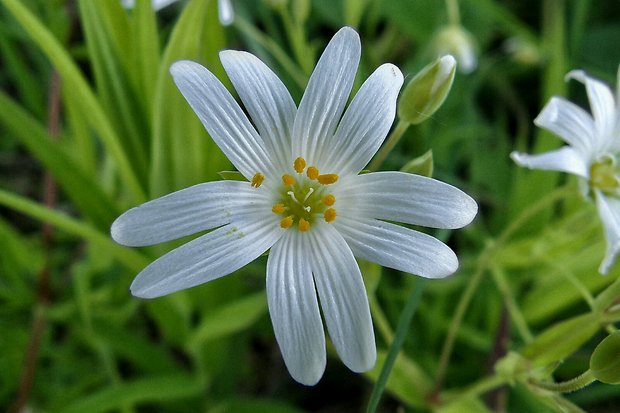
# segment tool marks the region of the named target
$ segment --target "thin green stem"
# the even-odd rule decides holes
[[[386,140],[385,144],[381,148],[375,156],[369,165],[369,169],[372,171],[378,170],[381,165],[385,160],[389,154],[399,141],[402,136],[409,126],[410,124],[400,119],[396,127]]]
[[[460,25],[460,15],[459,11],[458,0],[446,0],[446,6],[448,17],[449,23],[456,26]]]
[[[443,404],[451,403],[457,400],[462,399],[467,399],[480,396],[505,384],[506,384],[506,380],[498,375],[493,375],[481,379],[475,383],[468,387],[461,392],[447,397]]]
[[[518,305],[515,300],[503,270],[497,266],[493,265],[491,269],[491,273],[496,284],[502,295],[511,318],[521,337],[526,344],[533,340],[533,336]]]
[[[415,313],[426,285],[426,279],[421,278],[417,279],[412,292],[401,314],[396,331],[395,336],[384,363],[379,376],[371,394],[367,410],[367,413],[374,413],[376,410],[397,356],[403,344],[412,319]]]
[[[490,243],[481,254],[476,269],[465,290],[461,296],[447,333],[440,357],[433,391],[430,398],[436,398],[439,393],[445,377],[446,371],[453,349],[456,336],[470,302],[484,274],[492,262],[492,257],[522,226],[525,223],[534,217],[550,205],[563,198],[572,192],[572,187],[568,186],[563,186],[550,193],[526,209],[500,234],[495,243]]]
[[[596,380],[591,371],[589,369],[580,375],[570,380],[562,382],[556,383],[550,382],[546,382],[530,381],[534,386],[550,391],[558,393],[567,393],[576,391],[581,389],[592,383]]]
[[[393,342],[394,337],[394,333],[376,297],[373,293],[369,297],[369,303],[371,308],[371,312],[374,323],[377,329],[387,344]]]
[[[541,212],[550,205],[565,197],[574,191],[573,187],[569,185],[564,185],[556,189],[529,207],[522,211],[522,213],[515,219],[511,223],[500,235],[497,239],[496,244],[496,248],[503,244],[528,221]]]
[[[274,57],[290,75],[300,88],[305,88],[308,80],[301,69],[275,41],[262,33],[241,17],[235,17],[235,21],[234,25],[242,32],[256,41],[273,55]]]
[[[462,321],[471,300],[476,290],[482,279],[487,267],[488,256],[491,248],[487,247],[481,255],[478,265],[474,274],[469,281],[465,290],[461,296],[454,314],[443,346],[438,365],[434,388],[431,394],[431,399],[436,398],[443,384],[447,367],[453,350],[455,340]]]

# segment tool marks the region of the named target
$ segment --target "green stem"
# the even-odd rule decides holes
[[[403,344],[412,319],[415,313],[426,285],[426,279],[421,278],[417,279],[412,292],[401,314],[396,331],[395,336],[372,392],[366,413],[374,413],[376,410],[397,356]]]
[[[409,126],[410,124],[400,119],[396,127],[386,140],[385,144],[381,148],[375,156],[369,165],[369,169],[372,171],[376,171],[386,159],[388,155],[399,141],[402,136]]]
[[[460,399],[467,399],[480,396],[505,384],[506,384],[506,380],[500,376],[494,375],[482,379],[472,385],[468,387],[460,393],[447,397],[443,404],[448,404]]]
[[[541,382],[533,381],[530,383],[539,388],[558,393],[566,393],[573,392],[579,390],[596,381],[596,380],[589,369],[580,375],[570,380],[558,383],[546,382]]]
[[[438,365],[434,388],[431,394],[431,399],[436,398],[442,386],[446,371],[453,349],[455,340],[463,318],[471,300],[477,288],[481,281],[487,267],[488,256],[491,248],[488,245],[481,255],[480,261],[474,274],[469,281],[465,290],[461,296],[454,314],[443,346]]]
[[[515,300],[503,270],[497,266],[493,265],[491,269],[491,273],[495,282],[503,297],[510,316],[520,335],[524,342],[528,343],[533,340],[533,336],[518,305]]]
[[[446,0],[446,7],[448,16],[448,20],[451,25],[455,25],[456,26],[460,25],[460,15],[459,11],[458,0]]]
[[[453,350],[455,339],[463,318],[471,300],[485,272],[489,267],[492,262],[492,257],[495,252],[501,249],[502,245],[507,242],[514,233],[521,228],[523,224],[534,217],[550,205],[563,198],[572,192],[572,187],[568,186],[564,186],[557,189],[541,199],[526,209],[501,233],[496,242],[488,245],[482,253],[479,259],[477,267],[465,290],[461,296],[448,331],[441,353],[437,370],[434,389],[430,397],[433,398],[437,396],[442,386],[448,364]]]
[[[371,294],[369,297],[369,305],[370,303],[372,317],[376,327],[386,343],[392,343],[394,336],[394,334],[386,317],[375,295]]]
[[[235,17],[234,25],[242,32],[257,42],[272,54],[275,58],[289,74],[302,90],[304,89],[308,80],[304,74],[302,69],[297,65],[277,43],[267,36],[266,36],[245,20],[239,17]]]

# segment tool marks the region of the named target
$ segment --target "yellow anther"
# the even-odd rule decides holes
[[[335,209],[333,208],[328,208],[324,213],[324,217],[325,221],[329,223],[334,221],[336,218],[337,214]]]
[[[306,220],[303,218],[302,217],[299,221],[298,226],[298,230],[302,232],[304,232],[308,231],[310,227],[310,223]]]
[[[339,178],[337,174],[323,174],[318,176],[318,180],[320,184],[325,185],[333,184],[333,183],[337,182],[338,178]]]
[[[296,182],[294,177],[288,174],[284,174],[282,177],[282,181],[285,186],[291,186],[295,184]]]
[[[253,177],[251,182],[251,186],[256,188],[260,187],[264,180],[265,180],[265,176],[264,175],[260,173],[256,173]]]
[[[272,208],[272,212],[276,214],[280,214],[284,213],[286,209],[283,203],[276,203]]]
[[[336,198],[331,194],[329,194],[322,198],[322,200],[323,204],[327,206],[332,206],[336,202]]]
[[[309,179],[310,178],[312,180],[316,180],[319,176],[319,172],[318,168],[314,167],[315,166],[311,166],[307,169],[306,173]]]
[[[293,225],[293,220],[292,216],[287,216],[280,221],[280,224],[281,228],[286,229]]]
[[[297,173],[301,174],[304,170],[306,166],[306,162],[304,158],[303,157],[299,157],[295,159],[294,164],[294,168]]]

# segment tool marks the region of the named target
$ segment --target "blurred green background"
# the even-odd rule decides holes
[[[481,210],[474,224],[463,230],[441,234],[460,257],[461,270],[445,281],[428,281],[377,412],[544,412],[567,411],[616,412],[620,401],[619,387],[597,383],[564,397],[530,385],[532,377],[569,379],[586,370],[591,352],[618,320],[594,311],[619,299],[597,294],[619,278],[617,266],[606,278],[596,273],[605,245],[594,206],[580,197],[572,178],[553,173],[519,170],[507,156],[515,149],[537,152],[559,146],[562,141],[534,127],[532,121],[552,94],[565,96],[588,108],[583,86],[563,81],[566,72],[579,68],[615,87],[620,51],[620,3],[616,0],[462,0],[458,2],[434,0],[232,0],[236,19],[230,27],[220,25],[216,0],[180,1],[155,12],[147,0],[127,11],[116,0],[1,0],[0,5],[0,397],[0,409],[12,412],[350,412],[365,411],[404,307],[419,284],[416,277],[361,263],[372,308],[380,357],[375,370],[361,376],[346,369],[328,346],[328,368],[320,384],[309,389],[290,379],[278,350],[267,311],[264,287],[265,257],[231,275],[193,289],[150,301],[133,298],[127,288],[142,267],[179,243],[140,249],[123,248],[109,239],[109,225],[122,211],[148,200],[199,182],[221,179],[217,172],[232,169],[173,84],[167,68],[176,59],[191,59],[206,65],[232,90],[218,59],[217,51],[228,48],[251,51],[265,61],[283,80],[298,103],[317,58],[333,34],[344,25],[355,27],[362,39],[362,59],[354,90],[383,61],[398,65],[408,80],[450,46],[438,36],[450,23],[467,32],[478,63],[470,73],[458,72],[445,105],[424,123],[410,127],[381,168],[396,170],[432,148],[435,177],[464,189],[478,201]],[[529,360],[525,373],[517,368],[507,368],[510,353]],[[448,11],[457,3],[459,17]]]

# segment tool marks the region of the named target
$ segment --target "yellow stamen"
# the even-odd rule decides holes
[[[337,182],[338,178],[339,178],[337,174],[323,174],[318,176],[318,180],[320,184],[325,185],[333,184],[333,183]]]
[[[306,162],[304,158],[303,157],[299,157],[295,159],[294,164],[294,168],[296,172],[300,174],[304,171],[306,164]]]
[[[332,206],[336,202],[336,198],[331,194],[329,194],[322,198],[322,200],[323,204],[327,206]]]
[[[272,208],[272,212],[276,214],[280,214],[284,213],[286,209],[283,203],[276,203]]]
[[[335,209],[333,208],[328,208],[324,213],[324,217],[325,221],[329,223],[334,221],[336,218],[337,214]]]
[[[312,180],[316,180],[319,176],[319,172],[318,168],[314,167],[315,166],[311,166],[307,169],[306,173],[309,179],[310,178]]]
[[[296,182],[294,177],[288,174],[284,174],[282,177],[282,181],[285,186],[291,186],[295,184]]]
[[[286,229],[293,225],[293,220],[292,216],[287,216],[280,221],[280,224],[281,228]]]
[[[260,173],[256,173],[253,177],[251,182],[251,186],[256,188],[260,187],[264,180],[265,180],[265,176],[264,175]]]
[[[303,218],[302,217],[299,221],[298,226],[298,230],[302,232],[304,232],[308,231],[310,227],[310,223],[306,220]]]

